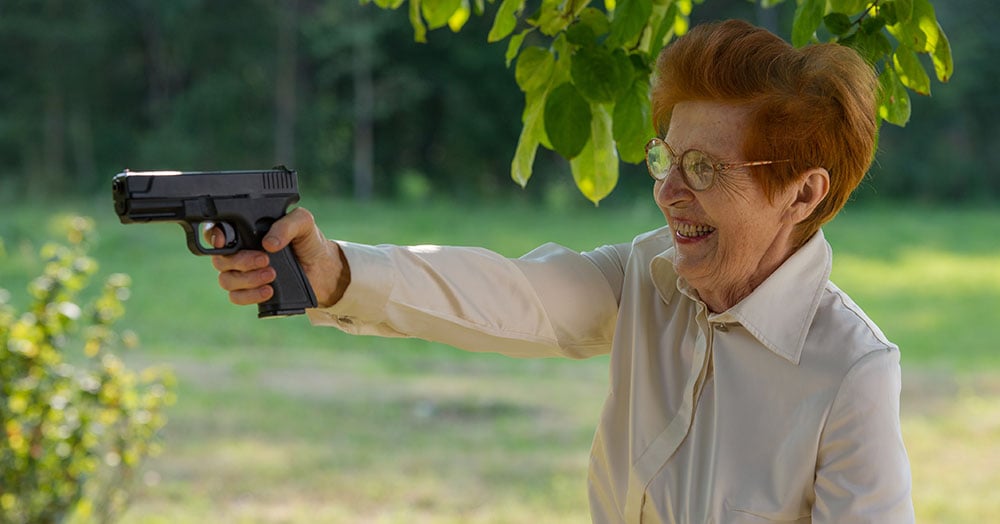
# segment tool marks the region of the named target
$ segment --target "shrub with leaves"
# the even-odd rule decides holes
[[[496,43],[507,39],[506,65],[516,60],[515,79],[525,98],[522,130],[511,166],[511,177],[522,186],[527,185],[539,145],[557,152],[568,160],[578,190],[595,203],[608,195],[618,182],[619,162],[642,163],[645,142],[654,135],[650,114],[648,91],[656,57],[670,40],[687,32],[692,9],[703,0],[427,0],[409,0],[407,9],[417,42],[426,42],[428,30],[446,27],[458,32],[473,14],[494,17],[487,41]],[[813,42],[836,42],[856,50],[878,72],[880,87],[877,119],[903,127],[911,116],[908,90],[924,95],[930,95],[929,62],[937,79],[944,84],[953,74],[951,46],[936,16],[931,0],[797,0],[790,41],[797,48]],[[407,0],[359,0],[386,9],[400,9]],[[749,0],[769,9],[787,0]],[[486,3],[499,5],[487,14]]]
[[[82,217],[70,217],[59,220],[68,242],[47,244],[41,250],[42,273],[28,285],[29,305],[21,313],[10,303],[11,294],[0,288],[0,523],[49,523],[75,518],[85,521],[111,522],[126,508],[129,489],[140,461],[156,451],[156,434],[166,421],[162,409],[171,401],[172,377],[167,370],[146,369],[140,373],[131,372],[111,350],[114,346],[135,346],[135,334],[115,331],[112,326],[123,314],[130,284],[127,274],[112,274],[84,305],[79,304],[99,266],[87,253],[93,236],[93,221]]]

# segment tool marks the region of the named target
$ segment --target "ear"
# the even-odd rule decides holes
[[[805,172],[793,186],[796,187],[794,198],[787,210],[792,223],[797,224],[809,217],[817,206],[821,203],[828,193],[830,186],[830,177],[826,168],[816,167]]]

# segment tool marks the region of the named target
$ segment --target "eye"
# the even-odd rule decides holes
[[[694,189],[702,190],[707,188],[712,184],[715,174],[715,169],[712,161],[707,155],[697,150],[690,150],[684,155],[683,166],[690,183]]]
[[[673,165],[673,158],[666,145],[661,142],[651,142],[647,149],[647,166],[652,177],[657,180],[661,180],[666,177]]]

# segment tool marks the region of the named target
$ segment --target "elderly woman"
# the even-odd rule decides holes
[[[874,151],[876,83],[871,68],[852,51],[836,45],[815,45],[798,51],[770,33],[736,20],[697,27],[662,52],[652,93],[654,120],[663,135],[648,142],[646,163],[653,178],[653,197],[668,225],[638,236],[630,243],[578,253],[549,243],[516,260],[475,248],[370,246],[326,240],[307,211],[298,209],[274,225],[263,245],[273,252],[291,243],[321,303],[308,316],[314,324],[335,326],[349,333],[421,337],[476,351],[495,351],[519,357],[564,356],[579,358],[610,353],[610,389],[592,447],[589,484],[593,522],[911,522],[910,473],[899,424],[900,353],[863,311],[829,280],[832,252],[819,227],[839,211],[868,168]],[[262,252],[243,252],[213,260],[232,303],[249,304],[269,299],[274,272]]]

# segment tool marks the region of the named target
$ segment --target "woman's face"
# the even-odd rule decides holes
[[[733,306],[766,279],[795,250],[790,236],[794,225],[788,209],[795,195],[794,186],[777,194],[772,203],[745,167],[718,173],[713,185],[704,191],[694,191],[685,182],[675,166],[663,180],[654,183],[654,198],[670,226],[675,246],[675,266],[678,274],[688,281],[712,311],[721,312]],[[700,101],[680,103],[674,107],[665,141],[678,156],[690,149],[698,149],[718,161],[731,163],[772,159],[745,158],[741,150],[748,119],[747,109],[738,106]]]

